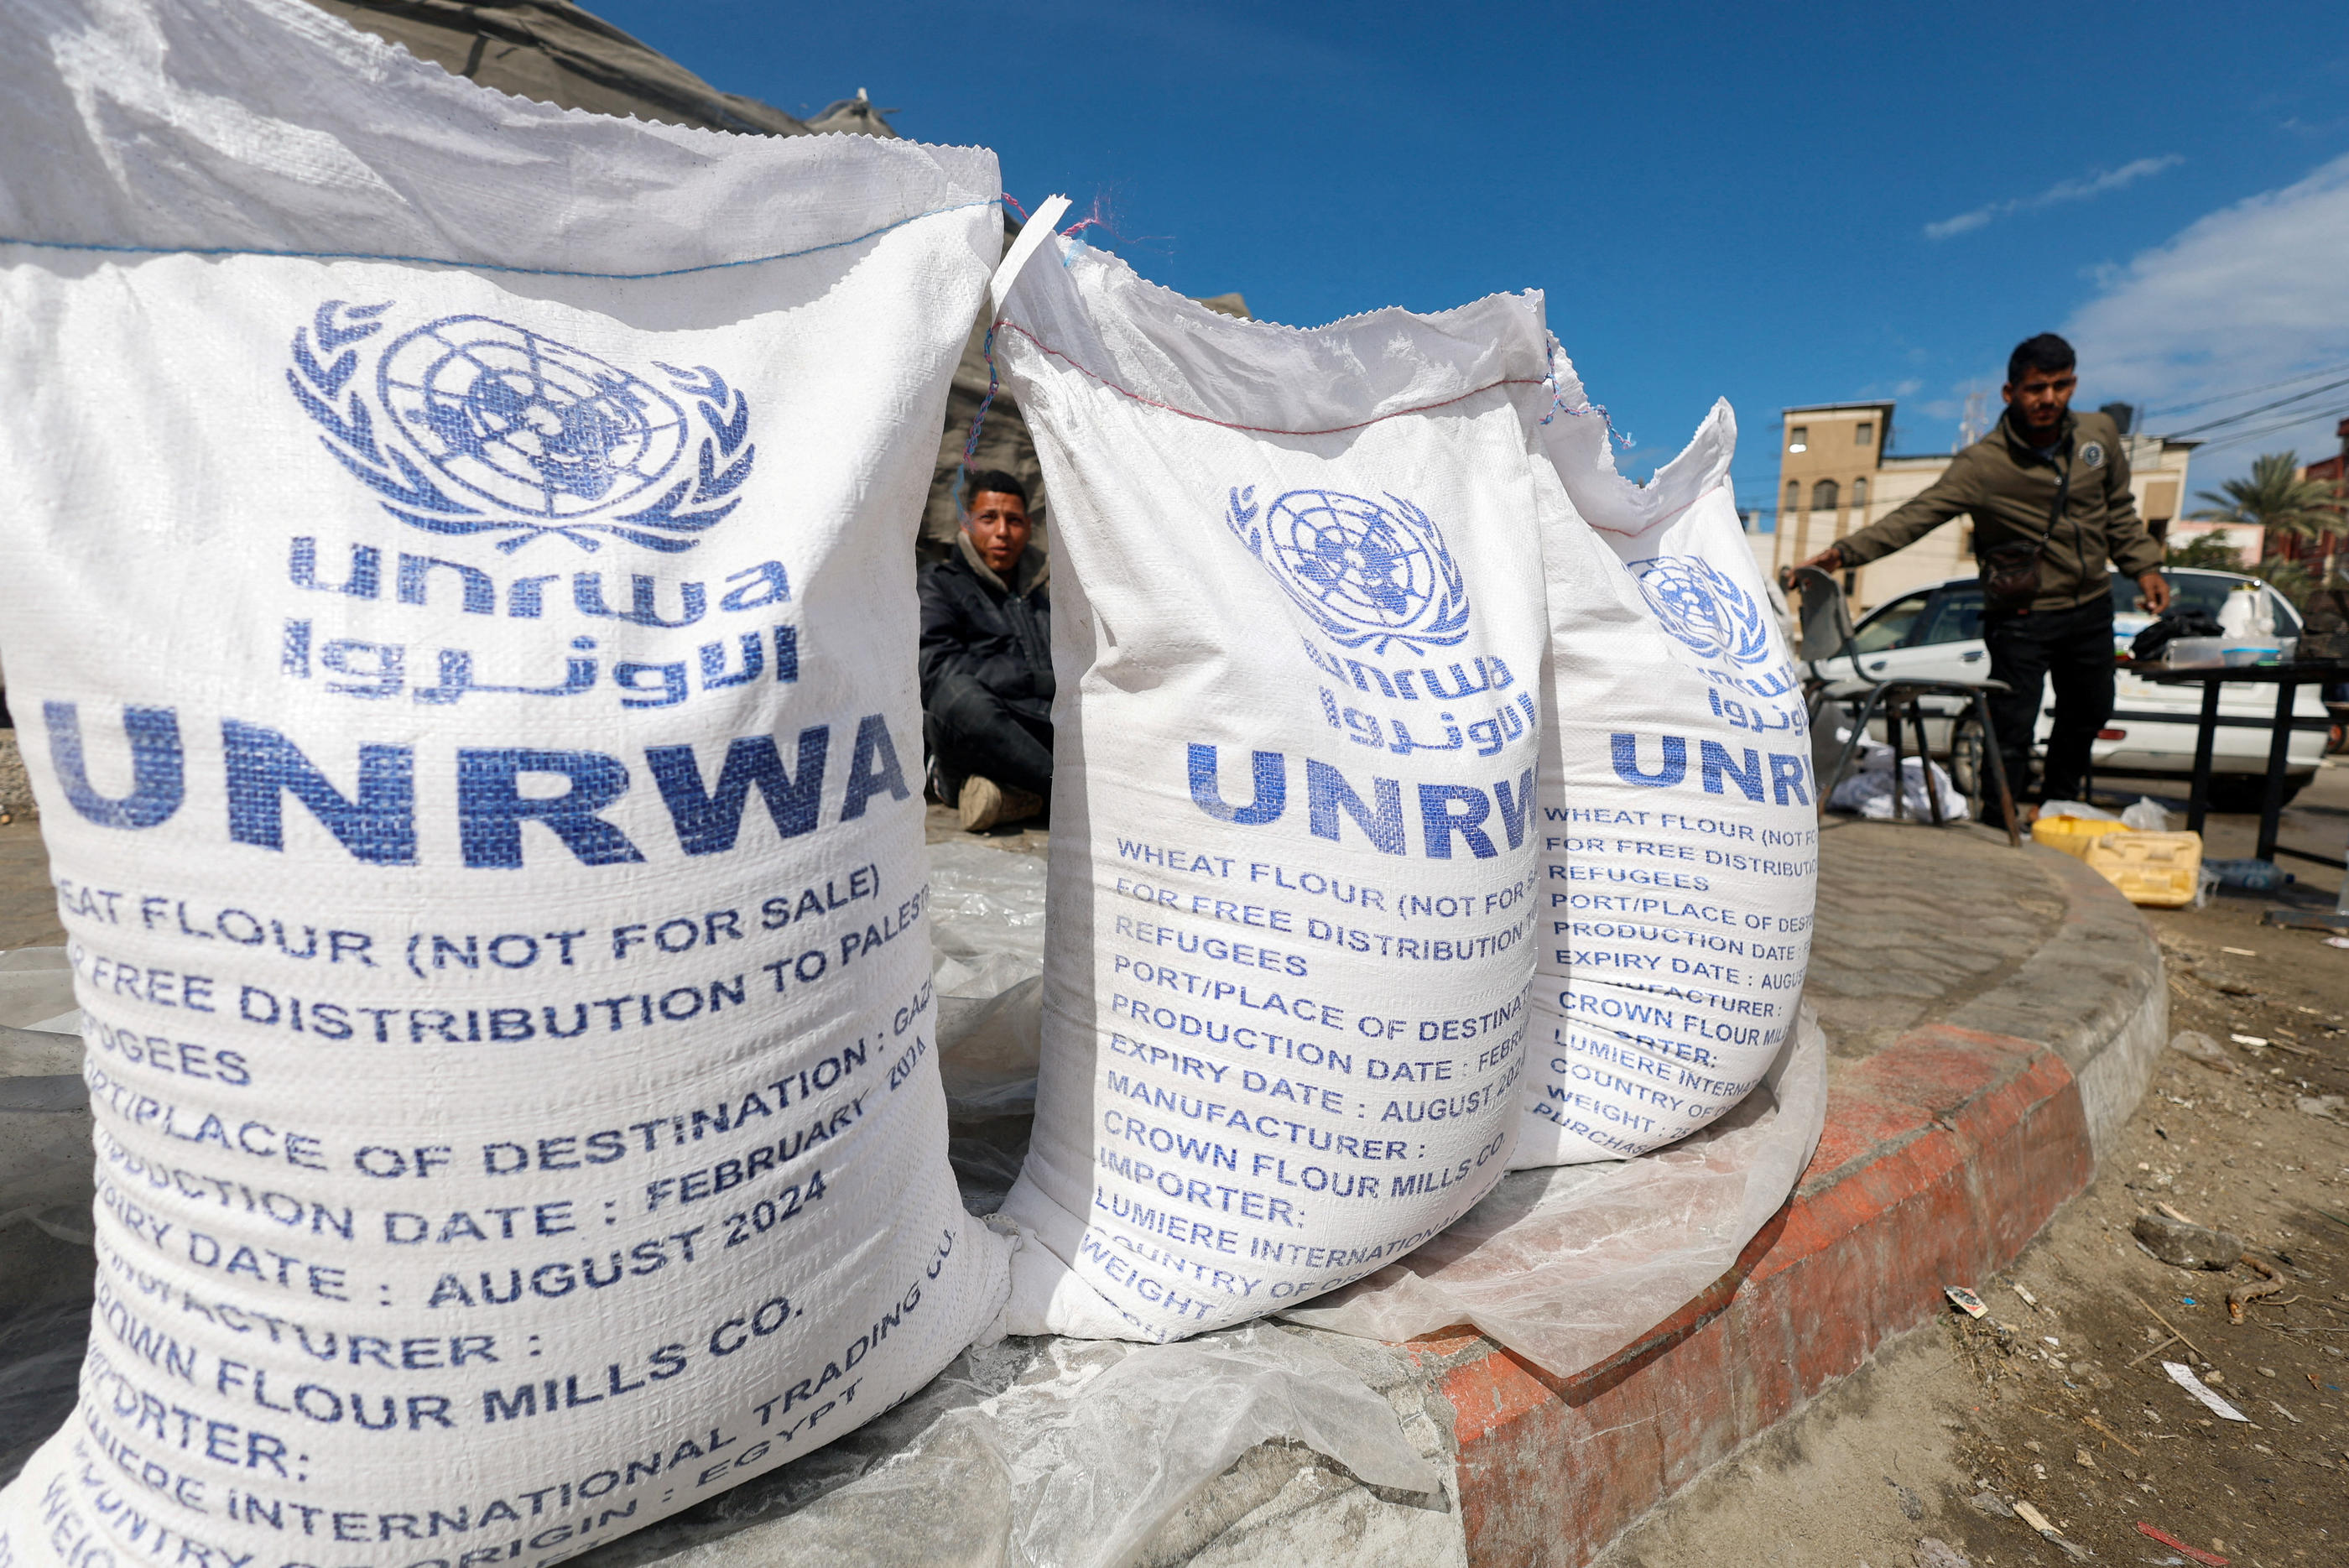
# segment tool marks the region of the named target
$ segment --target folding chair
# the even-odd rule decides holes
[[[1893,817],[1900,821],[1906,809],[1904,723],[1913,731],[1932,824],[1945,824],[1939,786],[1934,783],[1920,698],[1951,697],[1966,703],[1981,731],[1983,756],[2012,846],[2022,846],[2014,807],[1989,709],[1988,696],[2010,690],[2003,681],[1895,676],[1878,680],[1864,670],[1842,588],[1831,575],[1813,566],[1789,571],[1785,583],[1801,593],[1801,652],[1816,684],[1809,709],[1814,732],[1823,709],[1834,703],[1851,714],[1848,732],[1833,770],[1818,792],[1821,810],[1848,772],[1870,722],[1882,715],[1893,751]],[[1850,674],[1839,677],[1829,666],[1838,661],[1847,665]],[[1982,805],[1989,805],[1988,791],[1981,791]]]

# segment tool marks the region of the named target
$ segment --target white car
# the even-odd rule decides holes
[[[1980,633],[1982,596],[1978,577],[1951,578],[1881,605],[1858,623],[1854,640],[1867,679],[1909,677],[1979,680],[1989,675],[1988,653]],[[2092,747],[2092,772],[2098,780],[2117,776],[2158,777],[2172,786],[2161,793],[2183,795],[2191,777],[2202,689],[2199,684],[2164,685],[2136,678],[2125,661],[2117,669],[2115,711]],[[2211,805],[2219,810],[2258,810],[2274,725],[2276,687],[2236,682],[2222,687],[2212,761]],[[2284,795],[2288,801],[2313,776],[2326,748],[2331,722],[2318,685],[2298,689]],[[2236,573],[2171,567],[2164,572],[2177,604],[2216,616],[2228,593],[2254,579]],[[1926,699],[1929,740],[1936,751],[1948,751],[1957,701]],[[2278,637],[2299,636],[2302,620],[2289,602],[2261,583]],[[2153,616],[2126,608],[2115,617],[2116,652],[2125,652]],[[2042,749],[2052,728],[2052,681],[2044,692],[2034,734],[2034,753]],[[1850,679],[1849,660],[1838,657],[1813,661],[1814,673],[1830,679]],[[2115,577],[2116,605],[2134,606],[2134,586]],[[1960,762],[1970,763],[1968,736],[1959,736]]]

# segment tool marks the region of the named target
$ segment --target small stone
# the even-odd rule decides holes
[[[1970,1506],[1986,1517],[2013,1520],[2016,1515],[2011,1506],[1994,1491],[1984,1490],[1969,1498]]]
[[[2093,1471],[2097,1469],[2094,1459],[2085,1448],[2075,1449],[2075,1464],[2080,1468]]]
[[[2256,1369],[2261,1376],[2272,1379],[2278,1376],[2272,1368],[2262,1366]]]
[[[1903,1515],[1911,1521],[1920,1521],[1924,1513],[1924,1507],[1921,1500],[1916,1492],[1888,1477],[1884,1477],[1888,1484],[1893,1488],[1899,1506]]]
[[[1961,1552],[1935,1538],[1921,1538],[1913,1554],[1915,1568],[1971,1568],[1970,1561]]]
[[[2189,1030],[2175,1033],[2169,1043],[2169,1049],[2205,1064],[2227,1067],[2231,1065],[2223,1048],[2210,1036],[2200,1032]]]
[[[2158,1261],[2179,1268],[2219,1270],[2230,1269],[2241,1256],[2242,1241],[2231,1233],[2175,1220],[2160,1214],[2140,1214],[2132,1225],[2132,1233]]]

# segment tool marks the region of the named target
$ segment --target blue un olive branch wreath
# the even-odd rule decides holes
[[[497,547],[510,553],[552,533],[591,553],[600,548],[599,535],[664,553],[682,553],[735,509],[756,457],[749,399],[710,367],[655,366],[698,415],[702,431],[666,391],[605,360],[515,325],[480,316],[449,317],[417,328],[378,353],[376,400],[368,399],[362,347],[382,331],[390,301],[357,306],[327,301],[294,337],[287,384],[336,462],[377,493],[386,511],[410,526],[442,535],[501,535]],[[392,367],[412,347],[432,363],[429,386],[419,386]],[[451,493],[469,492],[498,504],[484,508]],[[688,448],[696,454],[689,471],[673,479]]]

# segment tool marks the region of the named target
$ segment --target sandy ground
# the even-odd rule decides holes
[[[2349,952],[2312,933],[2261,925],[2270,908],[2332,906],[2341,874],[2286,861],[2302,879],[2285,898],[2220,898],[2202,910],[2149,911],[2169,966],[2174,1030],[2197,1030],[2218,1041],[2224,1060],[2210,1065],[2171,1051],[2092,1187],[2001,1277],[1966,1282],[1990,1308],[1981,1323],[1957,1313],[1891,1343],[1868,1368],[1712,1472],[1614,1545],[1606,1568],[1696,1568],[1732,1563],[1944,1567],[2095,1561],[2130,1563],[2349,1564]],[[2226,1293],[2261,1282],[2252,1268],[2193,1272],[2155,1262],[2131,1236],[2132,1221],[2158,1204],[2238,1235],[2282,1277],[2281,1293],[2247,1303],[2242,1324],[2230,1323]],[[2349,768],[2328,768],[2287,817],[2284,841],[2338,856],[2349,833]],[[2170,1379],[2163,1363],[2183,1365],[2249,1420],[2222,1419]],[[2210,825],[2210,854],[2248,855],[2256,819],[2230,816]],[[2027,1503],[2070,1545],[2044,1539],[2017,1513]],[[2140,1531],[2142,1522],[2194,1550],[2194,1557]]]

